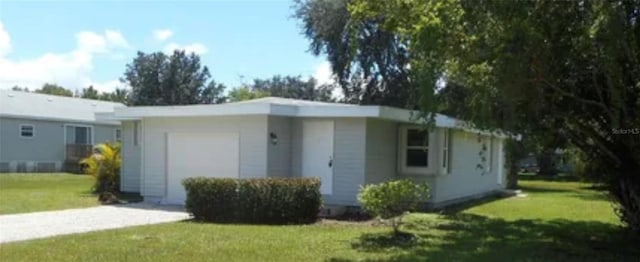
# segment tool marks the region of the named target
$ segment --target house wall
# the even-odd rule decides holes
[[[239,174],[241,178],[251,178],[266,177],[268,169],[267,158],[267,139],[268,117],[263,115],[246,115],[244,116],[204,117],[168,117],[146,118],[142,121],[142,139],[143,143],[142,154],[142,195],[148,200],[162,200],[166,193],[166,138],[168,133],[175,132],[214,132],[238,133],[240,140]]]
[[[134,142],[134,133],[135,121],[122,121],[122,140],[121,153],[123,161],[121,171],[121,190],[125,192],[140,192],[141,182],[141,146],[139,142],[136,146]],[[138,131],[141,131],[141,125],[138,123]],[[138,138],[140,138],[140,132],[138,132]]]
[[[291,169],[292,133],[292,121],[290,117],[270,116],[268,118],[268,131],[267,135],[268,143],[267,148],[268,152],[267,156],[268,172],[268,176],[273,177],[282,176],[287,177],[291,176]],[[273,144],[268,134],[274,133],[277,137],[277,143]]]
[[[34,162],[29,165],[29,171],[36,171],[35,166],[37,162],[56,162],[56,171],[60,170],[65,157],[65,141],[64,124],[93,125],[94,142],[99,143],[107,141],[114,141],[115,131],[120,126],[54,121],[0,117],[0,163],[9,163],[9,171],[15,171],[18,162]],[[20,138],[19,127],[22,124],[27,124],[34,125],[34,138]]]
[[[398,123],[396,122],[371,118],[366,119],[366,150],[365,179],[365,183],[379,183],[396,178],[397,174],[397,153],[398,131]]]
[[[479,154],[482,150],[482,146],[483,142],[489,142],[489,137],[456,130],[451,134],[451,151],[450,170],[449,174],[442,174],[434,177],[432,184],[432,197],[431,201],[436,204],[481,194],[503,188],[504,182],[498,180],[498,176],[499,168],[505,168],[499,164],[504,162],[504,157],[503,150],[498,150],[502,145],[502,139],[494,138],[493,155],[492,168],[488,171],[484,168],[488,163],[481,158]]]
[[[333,183],[332,188],[334,192],[330,195],[323,195],[325,203],[331,205],[357,205],[357,201],[356,197],[360,187],[360,185],[364,184],[366,139],[366,118],[323,118],[321,119],[334,120],[334,130]],[[291,171],[292,176],[302,176],[302,125],[303,121],[313,118],[293,118],[291,121],[292,126]]]

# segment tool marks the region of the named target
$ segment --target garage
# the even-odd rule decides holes
[[[186,197],[185,191],[181,183],[184,178],[201,176],[208,177],[220,177],[239,178],[239,133],[169,133],[167,136],[167,190],[165,202],[171,204],[184,204]]]

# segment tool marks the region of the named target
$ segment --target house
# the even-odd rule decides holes
[[[103,112],[112,112],[115,107],[123,107],[124,104],[76,98],[49,95],[18,91],[0,90],[0,172],[53,172],[76,169],[79,160],[91,153],[92,145],[96,143],[119,140],[121,130],[119,121],[97,121],[94,113]]]
[[[415,121],[411,111],[383,106],[365,106],[306,101],[270,97],[248,101],[215,105],[161,106],[115,108],[113,114],[101,114],[102,119],[123,121],[123,146],[122,191],[141,192],[146,201],[174,204],[183,204],[186,196],[180,180],[193,176],[244,178],[285,177],[318,177],[322,180],[321,191],[326,205],[350,206],[357,205],[357,194],[361,185],[386,181],[391,179],[408,178],[429,183],[431,187],[431,204],[436,206],[495,192],[504,187],[504,159],[503,148],[504,136],[464,128],[462,122],[439,114],[435,119],[436,127],[428,133],[423,125]]]

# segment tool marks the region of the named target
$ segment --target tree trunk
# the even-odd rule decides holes
[[[519,170],[517,162],[524,156],[524,148],[521,141],[507,140],[505,144],[506,162],[507,168],[508,166],[508,171],[506,179],[506,189],[518,189],[518,174]]]
[[[557,175],[557,172],[555,162],[556,158],[555,153],[549,150],[545,150],[540,154],[536,157],[539,169],[538,175],[549,176],[553,176]]]

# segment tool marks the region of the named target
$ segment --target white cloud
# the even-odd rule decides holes
[[[0,20],[0,58],[7,54],[11,51],[11,43],[10,37],[8,33],[4,28],[2,23]]]
[[[326,84],[331,84],[335,83],[335,75],[332,70],[331,65],[328,61],[325,61],[315,66],[313,75],[311,76],[317,81],[315,85],[320,86]],[[337,87],[332,91],[332,96],[335,98],[341,98],[344,96],[341,88]]]
[[[168,39],[173,36],[173,31],[172,31],[168,29],[158,29],[160,30],[155,30],[153,33],[154,38],[159,41],[162,42]]]
[[[99,83],[92,79],[93,63],[96,55],[111,54],[130,46],[120,32],[112,30],[108,30],[103,33],[84,31],[76,34],[76,45],[75,49],[65,53],[46,53],[36,58],[24,59],[9,59],[4,56],[12,50],[9,35],[0,22],[0,88],[5,89],[18,85],[32,89],[40,88],[45,83],[55,83],[71,89],[80,89],[92,85],[102,91],[110,91],[117,86],[115,80]]]
[[[168,44],[164,47],[163,52],[167,54],[171,54],[174,50],[183,50],[188,53],[194,53],[198,55],[202,55],[208,52],[208,48],[204,45],[200,43],[194,43],[185,45],[181,45],[173,42]]]

